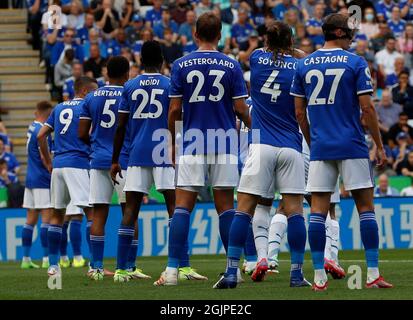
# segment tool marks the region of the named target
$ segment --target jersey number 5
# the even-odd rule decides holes
[[[309,99],[308,105],[317,105],[334,104],[337,90],[340,81],[345,71],[342,67],[337,69],[325,69],[325,76],[334,76],[334,78],[331,86],[329,95],[328,97],[328,101],[326,101],[326,98],[318,98],[319,95],[323,87],[324,83],[324,77],[323,73],[319,70],[313,70],[309,71],[306,75],[305,80],[307,84],[311,84],[311,79],[316,76],[317,81],[316,85]]]
[[[112,128],[116,121],[116,116],[114,112],[109,108],[116,103],[116,99],[109,99],[107,100],[106,100],[102,114],[103,115],[108,115],[110,119],[109,122],[106,122],[102,120],[101,121],[100,123],[101,127],[106,128]]]

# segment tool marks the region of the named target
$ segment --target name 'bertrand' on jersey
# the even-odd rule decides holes
[[[93,96],[97,96],[114,97],[118,97],[122,96],[122,92],[117,90],[112,90],[114,91],[108,90],[100,89],[102,90],[97,90],[93,92]]]
[[[207,57],[209,58],[195,58],[181,61],[179,64],[180,68],[196,66],[197,65],[219,65],[233,69],[234,67],[234,63],[230,61],[212,57]]]

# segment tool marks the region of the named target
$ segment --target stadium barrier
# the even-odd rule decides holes
[[[413,248],[413,197],[402,197],[398,198],[379,198],[375,200],[376,214],[380,232],[380,248],[384,249],[401,248]],[[167,254],[168,225],[167,213],[164,205],[146,205],[142,207],[139,219],[139,248],[138,255],[143,256],[161,256]],[[218,218],[213,204],[198,204],[191,217],[191,224],[189,240],[191,254],[215,254],[224,253],[218,230]],[[0,261],[20,260],[22,256],[21,232],[25,221],[26,210],[22,209],[0,209]],[[341,248],[345,250],[356,250],[362,248],[359,230],[359,219],[354,203],[351,199],[344,199],[337,208],[337,216],[340,222],[341,238]],[[121,210],[119,206],[112,206],[110,212],[106,229],[105,257],[116,257],[117,231],[121,217]],[[39,235],[40,222],[34,231],[33,238],[32,258],[40,260],[42,253]],[[83,238],[82,247],[84,255],[88,253],[86,242]],[[306,219],[308,222],[309,208],[305,207]],[[285,240],[281,250],[287,250]],[[70,243],[68,252],[71,253]],[[83,228],[85,231],[85,220]]]

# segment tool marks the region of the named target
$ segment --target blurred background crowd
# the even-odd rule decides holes
[[[265,22],[275,19],[282,20],[292,27],[295,38],[295,46],[309,54],[324,44],[321,26],[324,16],[336,12],[348,14],[348,5],[357,4],[362,8],[362,21],[350,50],[368,61],[375,89],[374,98],[389,162],[388,166],[380,172],[374,171],[378,183],[375,192],[377,196],[413,195],[413,82],[413,73],[410,72],[413,66],[413,0],[350,1],[336,0],[179,0],[172,1],[149,0],[11,0],[13,7],[28,7],[28,30],[32,35],[30,41],[33,49],[41,51],[39,64],[45,71],[45,83],[53,100],[60,101],[73,98],[73,88],[74,80],[84,74],[96,78],[101,86],[107,81],[105,63],[110,56],[121,55],[130,60],[131,70],[130,78],[141,73],[140,49],[145,40],[156,39],[161,43],[165,61],[163,73],[168,75],[172,64],[176,59],[197,49],[194,33],[196,17],[207,11],[212,11],[221,17],[223,24],[219,50],[239,61],[244,71],[244,80],[249,83],[249,57],[252,51],[264,45]],[[48,5],[58,5],[61,9],[60,19],[56,21],[55,15],[48,12]],[[372,160],[374,160],[375,146],[367,135]],[[61,24],[61,29],[53,28],[53,23]],[[8,138],[4,138],[4,149]],[[348,196],[343,189],[342,196]]]

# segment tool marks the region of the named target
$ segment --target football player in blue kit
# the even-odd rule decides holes
[[[40,230],[40,238],[43,251],[43,255],[42,268],[49,268],[48,256],[47,233],[51,211],[50,182],[51,176],[40,153],[37,138],[38,133],[48,118],[52,109],[52,105],[47,101],[42,101],[37,104],[35,114],[35,120],[30,124],[27,135],[27,158],[28,156],[27,167],[26,186],[24,196],[23,207],[27,209],[27,219],[22,231],[23,258],[21,265],[21,269],[38,268],[38,266],[31,261],[30,254],[32,243],[33,230],[38,220],[39,214],[41,214],[42,223]]]
[[[305,192],[304,169],[304,163],[302,155],[302,138],[295,115],[294,100],[289,93],[293,76],[297,65],[297,60],[294,56],[293,41],[291,28],[283,22],[275,21],[267,25],[266,36],[266,47],[255,51],[250,55],[251,78],[251,95],[253,106],[251,115],[252,129],[260,130],[260,137],[258,142],[252,142],[246,162],[243,170],[238,188],[238,203],[237,210],[230,229],[226,271],[213,288],[222,289],[235,288],[237,284],[236,274],[242,249],[244,245],[248,229],[260,197],[266,198],[272,184],[276,185],[283,197],[284,211],[288,217],[288,238],[291,254],[291,269],[290,286],[297,287],[310,285],[304,278],[302,268],[303,264],[306,239],[306,231],[303,214],[303,196]],[[262,258],[258,263],[251,277],[255,281],[262,281],[268,269],[268,262],[266,258]]]
[[[234,214],[233,192],[238,183],[238,133],[236,129],[236,116],[249,126],[249,114],[245,99],[248,95],[241,68],[238,62],[217,51],[217,46],[221,36],[221,21],[213,12],[207,12],[197,19],[195,35],[199,45],[199,49],[175,61],[172,67],[168,124],[172,141],[172,158],[175,162],[175,138],[177,121],[183,120],[182,141],[182,151],[176,167],[177,173],[176,206],[170,226],[168,261],[166,269],[154,286],[177,285],[179,261],[186,248],[189,231],[190,215],[195,205],[198,192],[206,183],[207,176],[213,190],[216,210],[219,215],[219,232],[226,251],[228,246],[228,234]]]
[[[373,90],[369,68],[364,58],[347,51],[353,39],[354,31],[351,27],[348,17],[340,14],[332,14],[326,17],[322,27],[326,42],[323,47],[305,58],[299,61],[291,90],[291,94],[295,97],[296,114],[303,134],[310,147],[310,163],[308,177],[307,191],[311,193],[311,212],[308,230],[309,241],[315,272],[313,290],[318,291],[326,290],[328,285],[324,264],[326,237],[325,222],[330,204],[330,196],[336,187],[338,175],[342,177],[345,189],[352,192],[360,218],[360,234],[365,251],[367,266],[367,288],[392,288],[391,284],[385,281],[379,272],[379,233],[374,210],[373,193],[374,182],[369,157],[369,151],[366,143],[361,121],[363,119],[377,147],[377,166],[383,166],[386,162],[386,156],[381,139],[376,112],[371,97]]]
[[[48,271],[48,276],[61,275],[61,271],[58,263],[59,253],[62,235],[62,227],[65,216],[65,210],[71,201],[74,205],[78,207],[84,208],[89,206],[89,146],[78,138],[78,133],[79,119],[84,101],[84,97],[91,91],[97,89],[97,84],[95,80],[87,77],[82,77],[75,81],[75,99],[60,103],[56,106],[45,124],[41,129],[37,137],[40,150],[43,159],[49,172],[51,172],[51,200],[53,209],[48,230],[49,261],[50,265]],[[54,152],[53,165],[51,158],[47,140],[52,131],[55,131],[54,140]]]

